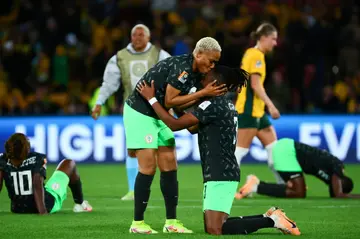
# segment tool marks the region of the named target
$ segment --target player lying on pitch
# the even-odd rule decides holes
[[[14,213],[37,213],[41,214],[54,213],[60,210],[67,195],[67,185],[71,190],[75,204],[73,212],[87,212],[92,211],[92,207],[87,201],[83,200],[82,184],[74,160],[65,159],[60,163],[44,187],[44,181],[46,177],[46,155],[34,152],[30,152],[30,144],[26,136],[20,133],[15,133],[5,142],[5,154],[0,154],[0,192],[4,181],[7,188],[8,194],[11,201],[11,211]]]
[[[139,82],[137,88],[138,92],[150,103],[158,116],[171,130],[175,131],[188,128],[193,133],[198,131],[199,135],[199,145],[204,184],[203,197],[204,197],[203,206],[205,231],[210,234],[218,235],[223,234],[248,234],[256,231],[262,228],[270,228],[275,227],[287,234],[300,235],[300,231],[294,222],[284,215],[282,210],[272,207],[264,214],[252,216],[238,217],[229,217],[234,197],[240,178],[240,170],[234,154],[236,145],[237,113],[232,102],[224,96],[208,98],[199,105],[193,112],[185,114],[177,119],[171,116],[157,101],[155,97],[155,89],[152,81],[151,87],[144,82]],[[247,81],[248,75],[244,70],[230,68],[223,66],[216,66],[202,81],[203,87],[217,79],[218,84],[226,84],[228,91],[234,91],[240,89]]]
[[[291,198],[306,198],[306,185],[303,173],[315,176],[329,186],[329,192],[331,197],[340,198],[360,198],[360,195],[355,195],[349,194],[353,188],[353,182],[351,178],[345,176],[343,163],[339,159],[328,152],[293,140],[288,138],[283,138],[276,143],[273,149],[273,160],[274,168],[287,184],[282,184],[266,183],[260,180],[254,175],[249,175],[245,184],[235,196],[239,199],[246,197],[250,194],[255,192],[259,194],[276,197]]]

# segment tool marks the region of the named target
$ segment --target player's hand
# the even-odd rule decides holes
[[[151,84],[151,86],[150,86],[144,81],[139,82],[136,87],[136,89],[140,94],[141,96],[147,100],[149,100],[154,97],[155,97],[155,91],[154,82],[152,79]]]
[[[40,217],[41,216],[48,215],[50,214],[46,211],[48,210],[43,210],[45,211],[39,212]]]
[[[227,93],[227,88],[225,84],[220,85],[216,85],[216,80],[206,86],[205,88],[200,91],[204,91],[203,92],[204,97],[205,96],[209,96],[211,97],[223,95],[226,93]]]
[[[270,107],[269,110],[269,112],[271,116],[273,119],[277,119],[280,118],[280,113],[276,107],[274,106],[275,107]]]
[[[98,120],[97,119],[100,115],[101,114],[101,110],[102,106],[100,105],[95,105],[92,110],[91,115],[94,120]]]

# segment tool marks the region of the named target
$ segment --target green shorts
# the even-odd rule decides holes
[[[294,144],[294,140],[286,138],[284,138],[277,141],[272,150],[272,156],[275,170],[281,172],[302,172],[302,169],[298,161],[296,156],[296,152]]]
[[[57,170],[56,170],[51,177],[50,177],[45,186],[45,190],[51,194],[55,199],[54,205],[50,213],[54,213],[58,211],[62,208],[62,205],[65,200],[67,196],[67,189],[69,182],[69,178],[64,172]]]
[[[123,115],[125,130],[126,140],[126,144],[128,149],[141,149],[145,148],[156,149],[160,146],[164,146],[175,147],[175,140],[174,135],[170,128],[162,121],[145,115],[138,112],[125,103],[124,108],[124,117]]]
[[[238,184],[240,182],[234,181],[209,181],[204,184],[203,195],[203,211],[208,210],[218,211],[230,214],[235,194],[237,190]]]
[[[255,128],[259,130],[264,129],[271,126],[272,125],[267,115],[265,113],[261,118],[257,118],[252,116],[248,114],[239,114],[238,117],[238,127],[239,129],[244,128]]]

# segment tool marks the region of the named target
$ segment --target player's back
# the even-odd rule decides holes
[[[297,159],[304,173],[313,175],[328,184],[330,183],[331,179],[331,175],[335,174],[340,177],[344,176],[343,172],[344,166],[342,162],[338,158],[326,151],[321,149],[297,142],[294,142],[296,153]]]
[[[185,55],[173,56],[165,59],[157,63],[144,74],[140,80],[140,82],[144,80],[150,85],[152,80],[154,81],[155,93],[157,99],[159,103],[163,106],[165,106],[165,95],[167,86],[168,84],[181,91],[180,95],[188,94],[191,89],[195,84],[201,80],[202,74],[192,71],[193,56],[190,54],[183,54]],[[130,95],[126,102],[130,107],[141,113],[154,118],[158,118],[158,117],[152,108],[144,98],[135,89]]]
[[[236,145],[237,123],[237,113],[233,104],[230,100],[223,96],[215,97],[208,101],[203,102],[193,114],[199,119],[199,131],[198,135],[199,139],[199,146],[202,166],[203,168],[204,181],[239,181],[240,174],[238,165],[234,154]]]
[[[254,117],[262,117],[265,112],[264,110],[265,104],[254,92],[250,85],[247,85],[239,94],[236,103],[236,109],[239,114],[246,114],[250,115]],[[265,56],[263,52],[256,48],[248,48],[244,54],[241,64],[241,68],[249,73],[250,75],[255,74],[260,75],[260,82],[263,86],[265,80],[266,74]]]
[[[45,165],[46,163],[46,159],[45,155],[33,152],[28,154],[27,158],[23,161],[21,165],[17,167],[11,164],[10,160],[6,156],[6,154],[0,154],[0,170],[2,170],[4,174],[4,178],[9,197],[11,201],[11,211],[17,213],[37,213],[37,209],[35,203],[33,191],[33,177],[35,173],[40,173],[45,179],[46,173]]]

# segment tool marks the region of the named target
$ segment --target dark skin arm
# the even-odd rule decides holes
[[[176,109],[175,111],[177,112],[182,111],[194,105],[199,102],[199,98],[198,100],[194,100],[182,105],[178,106],[172,109]]]
[[[191,134],[197,134],[198,132],[198,125],[199,127],[198,123],[197,125],[192,126],[187,129]]]
[[[152,106],[154,110],[159,117],[172,131],[176,131],[188,128],[196,125],[200,122],[199,121],[194,115],[186,113],[184,115],[177,119],[172,116],[163,108],[159,102],[155,102]],[[147,100],[149,100],[155,96],[155,92],[154,83],[153,80],[151,83],[151,87],[147,86],[145,82],[138,84],[137,89],[138,92]]]
[[[169,84],[167,86],[165,96],[165,107],[169,109],[169,108],[173,108],[177,106],[181,106],[187,104],[188,104],[199,99],[203,97],[210,96],[217,96],[225,94],[227,91],[226,85],[225,84],[218,86],[216,85],[216,81],[214,81],[210,84],[209,84],[203,89],[194,93],[185,95],[178,95],[182,92]]]
[[[177,119],[172,116],[162,107],[160,103],[156,102],[152,106],[154,110],[159,117],[172,131],[176,131],[184,129],[189,128],[192,126],[197,125],[199,122],[197,118],[193,115],[188,113],[185,114],[181,117]]]
[[[48,213],[46,208],[45,205],[44,186],[43,188],[44,181],[44,177],[39,174],[41,173],[35,173],[33,177],[34,195],[36,206],[40,215],[46,214]]]
[[[192,134],[197,134],[198,132],[198,124],[193,126],[192,126],[186,129]],[[174,110],[175,112],[178,117],[179,118],[185,114],[183,111],[179,111],[178,108],[175,108]]]
[[[342,188],[342,182],[341,178],[334,174],[333,174],[331,178],[331,182],[333,191],[333,194],[335,198],[360,198],[360,195],[358,194],[344,194]]]

